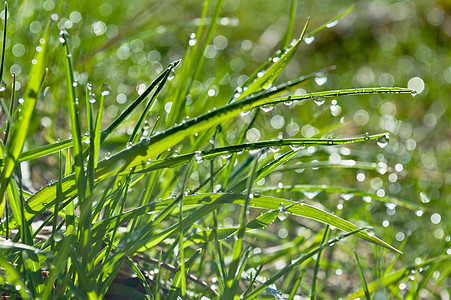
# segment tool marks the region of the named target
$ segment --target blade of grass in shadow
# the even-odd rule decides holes
[[[361,265],[357,254],[356,251],[354,251],[355,259],[357,263],[358,269],[360,276],[362,282],[363,288],[365,295],[366,300],[371,300],[371,298],[370,294],[368,290],[367,282],[366,282],[362,267]]]
[[[320,250],[318,253],[316,260],[313,276],[312,282],[311,295],[311,300],[315,300],[317,296],[317,290],[318,274],[323,251],[324,250]],[[330,227],[328,226],[327,225],[321,242],[322,246],[328,238],[329,234]]]
[[[45,31],[43,36],[44,42],[40,46],[42,51],[36,52],[34,60],[36,63],[31,65],[30,75],[24,95],[24,101],[20,111],[17,116],[17,119],[11,129],[11,138],[6,148],[7,156],[5,157],[5,161],[0,181],[0,208],[3,208],[4,195],[9,182],[17,162],[19,156],[22,151],[25,140],[36,103],[42,79],[45,73],[45,65],[44,63],[49,40],[50,38],[50,26],[48,26]],[[3,215],[3,209],[0,213],[0,216]]]
[[[270,285],[283,276],[288,273],[301,264],[311,258],[316,254],[326,248],[334,245],[344,238],[345,238],[354,234],[358,234],[367,229],[368,228],[360,228],[355,230],[339,236],[334,239],[330,240],[322,245],[306,254],[302,255],[297,258],[292,260],[291,263],[286,266],[281,270],[276,273],[275,275],[270,278],[264,283],[255,289],[243,299],[254,299],[258,295]]]
[[[3,79],[3,75],[5,60],[5,54],[7,39],[6,40],[7,34],[7,29],[8,9],[8,5],[6,1],[4,3],[4,20],[3,37],[2,52],[1,56],[0,73],[0,81],[1,83]]]

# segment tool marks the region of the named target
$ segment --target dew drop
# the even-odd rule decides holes
[[[197,44],[196,34],[194,33],[193,32],[190,36],[190,38],[189,43],[188,41],[189,46],[193,46]]]
[[[271,146],[270,149],[271,152],[275,153],[279,151],[280,151],[281,147],[279,146]]]
[[[60,43],[65,44],[67,39],[68,35],[67,31],[63,30],[61,30],[59,34],[59,39]]]
[[[108,151],[105,155],[105,160],[109,160],[111,157],[111,153],[109,152]]]
[[[314,80],[316,84],[320,86],[324,85],[327,81],[327,77],[323,76],[319,76],[321,77],[316,77]]]
[[[327,24],[326,25],[327,28],[331,28],[335,26],[339,23],[339,20],[334,20],[336,21],[333,21]]]
[[[249,115],[251,111],[245,111],[240,113],[241,116],[245,116]]]
[[[131,142],[127,142],[126,147],[127,150],[131,148],[133,145],[133,143]]]
[[[412,90],[411,92],[411,96],[413,96],[413,97],[417,95],[419,93],[415,90]]]
[[[384,136],[383,136],[377,139],[377,145],[381,148],[385,148],[389,143],[389,137],[390,136],[386,135]]]
[[[5,81],[2,79],[0,85],[0,92],[1,92],[5,91],[7,86]]]
[[[110,89],[111,89],[109,85],[106,83],[105,82],[102,86],[101,90],[101,94],[102,96],[106,96],[110,94]]]
[[[282,221],[286,219],[288,215],[287,210],[286,212],[285,205],[282,203],[281,202],[278,209],[279,209],[278,215],[278,219]]]
[[[364,140],[369,140],[369,134],[367,131],[364,135]]]
[[[305,145],[303,144],[290,144],[290,148],[294,151],[297,151],[305,148]]]
[[[341,196],[340,197],[345,200],[347,201],[353,198],[354,196],[354,194],[350,193],[343,193],[339,195]]]
[[[264,112],[269,112],[273,110],[274,109],[274,105],[263,105],[265,106],[261,106],[260,109]]]
[[[289,106],[291,106],[293,102],[294,101],[284,101],[284,103],[283,101],[284,105]]]
[[[227,159],[231,157],[232,154],[230,153],[223,153],[225,154],[221,154],[221,156],[223,159]]]
[[[317,196],[320,192],[321,191],[302,191],[302,194],[309,199],[312,199]]]
[[[78,85],[78,83],[75,79],[72,84],[74,86],[72,87],[77,87]]]
[[[312,36],[310,37],[305,37],[304,40],[307,44],[311,44],[315,39],[316,38]]]
[[[175,71],[173,68],[170,72],[169,76],[168,77],[169,82],[170,81],[174,79],[175,77]]]
[[[319,106],[323,105],[325,102],[325,97],[321,96],[317,96],[319,97],[316,97],[313,99],[316,105],[317,104]]]
[[[261,193],[258,191],[257,191],[253,193],[253,197],[256,198],[257,198],[261,197]]]
[[[95,94],[91,94],[89,100],[90,103],[93,104],[96,102]]]
[[[195,158],[197,163],[202,163],[203,161],[203,159],[201,151],[196,151],[194,157]]]

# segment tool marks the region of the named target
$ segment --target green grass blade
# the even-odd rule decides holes
[[[354,252],[355,258],[357,263],[358,269],[362,283],[364,292],[365,293],[365,297],[367,300],[371,300],[371,296],[368,289],[367,282],[366,282],[362,267],[361,265],[357,254],[355,250]]]
[[[8,5],[6,1],[4,3],[4,20],[3,37],[2,52],[1,56],[0,73],[0,83],[3,79],[3,76],[5,60],[5,54],[7,39],[6,40],[7,33]]]
[[[327,28],[330,28],[336,25],[340,19],[347,15],[349,13],[354,9],[354,6],[352,6],[346,10],[342,13],[337,16],[326,23],[322,25],[305,35],[305,40],[314,38],[312,37],[318,33]]]
[[[314,250],[295,259],[291,261],[291,263],[286,266],[265,282],[255,289],[249,294],[247,295],[245,299],[254,299],[258,295],[270,285],[283,276],[289,273],[295,268],[304,262],[311,258],[316,254],[328,247],[330,247],[337,243],[342,239],[354,234],[358,234],[362,232],[366,228],[360,228],[355,230],[339,236],[336,238],[328,241]]]
[[[0,208],[3,207],[4,195],[9,182],[23,147],[31,120],[36,103],[42,79],[45,73],[45,62],[47,48],[50,37],[50,26],[48,26],[44,33],[43,38],[45,42],[41,46],[41,51],[36,53],[35,58],[36,63],[32,65],[28,82],[24,95],[24,101],[21,110],[18,114],[17,119],[11,129],[11,138],[6,148],[7,154],[1,176],[0,183]],[[3,215],[3,211],[0,211],[0,216]]]
[[[299,192],[324,192],[330,194],[335,193],[345,195],[345,194],[350,195],[364,197],[369,197],[375,200],[387,203],[391,203],[401,207],[404,207],[413,210],[426,210],[426,208],[419,204],[392,196],[385,196],[381,197],[374,193],[370,193],[355,189],[351,188],[345,188],[337,186],[317,185],[285,185],[282,187],[275,186],[271,187],[270,186],[261,188],[259,192],[280,192],[284,191]],[[302,168],[308,167],[303,164]]]
[[[297,0],[292,0],[290,3],[289,21],[288,24],[287,28],[282,44],[281,48],[283,49],[287,47],[290,41],[293,29],[296,13],[297,4]]]
[[[298,278],[295,283],[290,292],[288,300],[293,300],[296,295],[296,293],[299,287],[302,280],[303,276],[305,273],[305,269],[303,269],[298,277]]]
[[[317,296],[317,291],[318,275],[320,264],[320,263],[322,256],[323,250],[319,250],[316,260],[313,276],[312,283],[311,296],[311,300],[315,300]],[[328,237],[330,228],[329,226],[326,226],[323,237],[321,243],[322,246],[326,241]]]
[[[294,56],[294,55],[302,40],[309,23],[310,19],[308,19],[306,23],[299,39],[285,52],[279,57],[273,58],[274,64],[267,69],[261,77],[259,77],[252,83],[248,86],[247,90],[243,91],[237,98],[237,101],[241,100],[250,95],[271,87],[274,81],[281,73]]]
[[[425,261],[420,264],[414,265],[397,271],[388,275],[381,279],[372,282],[368,285],[368,289],[369,293],[373,293],[379,288],[392,286],[404,278],[408,277],[412,270],[417,270],[421,268],[424,268],[432,264],[434,264],[451,259],[451,255],[447,254],[449,255],[444,255],[432,258]],[[365,292],[364,289],[361,289],[345,299],[350,300],[360,298],[365,296]]]

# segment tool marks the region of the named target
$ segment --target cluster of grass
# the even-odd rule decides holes
[[[373,190],[360,189],[345,183],[319,180],[320,174],[343,168],[384,175],[389,168],[386,163],[368,159],[365,152],[353,151],[343,145],[371,142],[371,149],[385,148],[389,143],[387,131],[370,135],[364,131],[356,137],[335,138],[329,133],[344,126],[337,100],[367,95],[416,94],[413,89],[390,87],[368,87],[307,92],[309,85],[322,86],[333,67],[327,67],[282,83],[276,81],[300,48],[347,15],[351,8],[313,30],[309,30],[309,18],[297,39],[292,40],[297,1],[292,1],[289,22],[279,51],[264,61],[252,74],[238,80],[233,92],[225,93],[217,88],[228,74],[222,70],[205,83],[203,73],[210,66],[208,61],[217,26],[228,26],[229,21],[220,18],[224,0],[215,4],[205,1],[200,19],[181,25],[198,27],[187,40],[183,58],[175,60],[150,75],[150,83],[138,85],[138,96],[119,112],[106,103],[118,88],[99,81],[96,86],[78,60],[90,67],[95,59],[106,58],[134,29],[119,30],[116,36],[84,53],[81,45],[72,48],[67,22],[52,14],[31,49],[35,47],[25,88],[16,88],[16,76],[2,91],[2,122],[0,207],[1,223],[0,282],[3,295],[27,298],[119,298],[123,297],[159,299],[195,298],[250,299],[258,298],[298,299],[299,295],[322,298],[347,296],[351,299],[384,294],[415,299],[424,291],[439,262],[449,258],[446,245],[433,257],[394,270],[404,244],[397,248],[377,237],[371,227],[371,205],[377,201],[392,210],[398,206],[417,214],[426,209],[420,204]],[[36,127],[36,109],[47,101],[53,104],[48,115],[61,123],[62,131]],[[299,123],[319,121],[328,107],[335,119],[306,138],[298,138]],[[336,291],[322,279],[341,268],[346,269],[352,284]],[[290,122],[289,137],[276,130],[284,127],[283,110],[296,111],[300,118]],[[39,176],[49,179],[47,184],[34,191],[33,174],[24,174],[31,163]],[[145,32],[149,36],[173,31],[179,27],[162,27]],[[343,210],[343,205],[355,197],[364,199],[351,209]],[[14,14],[9,17],[5,6],[5,42],[9,28],[6,21],[16,23]],[[4,72],[6,47],[4,41],[0,78]],[[371,264],[375,266],[371,282],[365,274]],[[94,32],[105,31],[100,22],[92,26]],[[104,80],[109,81],[107,67],[102,65]],[[124,49],[110,56],[125,57]],[[397,287],[408,282],[409,292]],[[34,138],[39,133],[44,141]]]

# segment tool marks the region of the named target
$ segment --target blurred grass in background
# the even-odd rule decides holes
[[[302,88],[307,92],[353,87],[394,86],[409,87],[420,92],[414,98],[406,96],[370,95],[355,97],[340,97],[335,103],[318,106],[311,102],[288,106],[280,104],[269,114],[261,115],[247,135],[248,142],[278,137],[342,137],[368,133],[390,132],[390,145],[383,150],[370,143],[341,147],[334,151],[323,151],[297,158],[299,163],[296,173],[275,172],[260,185],[322,184],[344,186],[382,195],[391,195],[424,205],[427,211],[415,211],[373,201],[365,205],[359,196],[319,194],[314,199],[349,221],[363,220],[374,227],[379,237],[397,247],[406,242],[396,267],[401,268],[438,255],[449,246],[451,193],[451,134],[449,101],[451,93],[451,1],[338,1],[300,1],[297,6],[293,38],[298,38],[307,17],[311,16],[310,29],[317,27],[352,5],[357,7],[333,27],[318,34],[310,44],[303,44],[278,81],[282,82],[333,65],[338,67],[328,76]],[[170,62],[184,57],[186,45],[201,40],[191,36],[197,29],[202,8],[200,1],[28,1],[10,2],[8,34],[4,81],[10,87],[12,80],[8,73],[17,74],[16,89],[19,94],[25,87],[29,65],[40,37],[50,19],[69,32],[76,79],[81,90],[89,80],[98,92],[105,81],[111,86],[110,96],[105,99],[104,122],[108,124],[125,109]],[[187,98],[189,117],[226,104],[237,87],[244,83],[250,74],[280,48],[289,20],[290,1],[252,1],[226,0],[211,44],[206,48],[204,65]],[[38,102],[27,147],[31,149],[69,136],[69,120],[61,117],[66,109],[65,101],[63,62],[55,25],[52,35],[55,40],[49,50],[49,66],[60,66],[50,68],[44,93]],[[327,270],[334,270],[328,276],[323,293],[340,294],[353,288],[358,281],[358,273],[352,270],[354,257],[345,251],[338,253],[330,251],[323,255],[335,256]],[[58,162],[55,155],[22,164],[25,187],[35,190],[58,177]],[[321,161],[336,163],[349,158],[350,150],[376,165],[368,168],[303,168],[300,164]],[[433,272],[429,296],[446,299],[450,268],[445,265]],[[130,125],[121,127],[122,133],[111,139],[102,149],[103,153],[116,151],[123,146],[136,120],[128,120]],[[279,239],[292,239],[297,235],[309,236],[308,227],[294,232],[286,222],[278,230]],[[359,252],[364,270],[373,269],[374,251]],[[151,110],[157,114],[170,110],[170,105],[157,101]],[[238,130],[229,130],[227,140],[232,143],[240,135]],[[319,225],[293,218],[290,222],[311,226],[317,230]],[[164,98],[169,89],[164,89],[158,99]],[[238,122],[244,126],[247,119],[244,115]],[[383,253],[388,261],[395,254]],[[405,282],[398,289],[409,289]],[[170,84],[177,86],[177,76]],[[321,270],[318,278],[327,276]],[[432,285],[441,282],[435,289]]]

